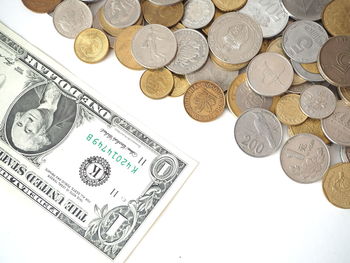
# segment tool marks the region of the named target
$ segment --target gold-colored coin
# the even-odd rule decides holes
[[[311,73],[317,74],[321,74],[320,73],[318,69],[316,61],[315,63],[301,64],[302,67],[307,71]]]
[[[181,75],[173,74],[174,82],[174,87],[171,93],[170,94],[171,97],[178,97],[182,95],[186,92],[190,85],[190,84],[185,77],[186,76]]]
[[[143,93],[148,97],[154,99],[160,99],[165,97],[169,95],[171,92],[173,88],[174,80],[172,74],[168,69],[162,68],[163,69],[153,70],[146,70],[141,77],[140,82],[140,87]]]
[[[296,94],[287,94],[280,98],[280,99],[277,104],[276,109],[276,115],[279,120],[284,124],[289,125],[298,125],[304,122],[308,117],[301,111],[300,106],[300,95]]]
[[[323,179],[323,190],[326,197],[330,203],[337,207],[346,209],[350,209],[350,163],[339,163],[329,168],[328,172],[325,175]]]
[[[222,11],[226,12],[233,11],[240,9],[246,4],[247,0],[212,0],[215,6]]]
[[[208,25],[202,28],[203,34],[204,32],[207,36],[210,28],[210,27],[215,20],[219,17],[225,13],[223,12],[217,8],[215,8],[214,18],[212,20]]]
[[[333,36],[350,35],[350,0],[334,0],[329,3],[324,9],[322,17],[322,21],[323,25],[329,33]]]
[[[320,120],[308,118],[306,121],[299,125],[291,126],[289,126],[290,131],[292,136],[294,136],[298,134],[307,133],[312,134],[318,137],[323,140],[326,144],[330,144],[331,143],[324,133],[321,126],[321,122]]]
[[[216,57],[215,56],[211,51],[210,53],[210,57],[212,60],[214,62],[219,66],[226,70],[231,71],[236,71],[241,69],[245,67],[250,63],[248,62],[237,64],[229,64],[224,62],[220,60]]]
[[[160,6],[162,5],[156,5],[148,1],[146,1],[142,3],[142,9],[144,17],[145,20],[150,24],[159,24],[163,25],[167,27],[171,27],[177,24],[181,19],[184,13],[184,6],[182,2],[177,3],[172,5]]]
[[[121,63],[125,66],[131,69],[136,70],[141,70],[145,68],[143,67],[137,63],[132,54],[131,47],[132,40],[134,36],[142,26],[138,25],[134,25],[124,29],[123,30],[119,35],[115,43],[115,48],[114,46],[116,56]]]
[[[338,87],[338,92],[340,96],[345,102],[345,103],[350,104],[350,87]]]
[[[262,53],[267,52],[267,48],[268,48],[271,42],[271,40],[269,39],[263,39],[262,45],[260,49],[259,53]]]
[[[55,8],[62,0],[22,0],[23,4],[29,9],[34,12],[39,13],[48,13],[52,12]]]
[[[210,81],[200,81],[196,82],[189,87],[184,96],[184,105],[185,109],[189,116],[198,121],[203,122],[207,122],[212,121],[218,118],[224,112],[225,106],[225,96],[223,90],[216,84]]]
[[[180,30],[178,29],[183,29],[186,27],[181,23],[180,22],[178,23],[174,26],[169,29],[174,32],[175,31]]]
[[[78,58],[84,62],[89,63],[96,63],[100,61],[105,58],[108,53],[109,49],[109,42],[107,37],[105,33],[100,30],[93,28],[89,28],[82,31],[76,38],[74,44],[74,51]]]

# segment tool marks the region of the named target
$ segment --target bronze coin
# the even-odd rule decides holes
[[[55,8],[62,0],[22,0],[23,4],[29,9],[34,12],[39,13],[48,13],[52,12]]]

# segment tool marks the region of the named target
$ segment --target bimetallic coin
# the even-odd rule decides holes
[[[300,105],[301,109],[304,113],[306,115],[311,118],[316,119],[322,119],[327,117],[331,115],[334,111],[336,107],[337,100],[335,96],[331,90],[324,86],[320,85],[314,85],[303,91],[300,97]]]
[[[350,5],[350,1],[346,0],[334,0],[329,3],[324,9],[322,16],[322,23],[328,32],[333,36],[350,35],[350,26],[349,17]]]
[[[219,86],[212,82],[208,81],[201,81],[193,84],[189,87],[184,96],[184,106],[186,111],[190,117],[198,121],[203,122],[207,122],[212,121],[218,118],[224,112],[225,106],[225,98],[224,94],[222,90]]]
[[[346,147],[342,146],[341,151],[341,158],[343,162],[350,162],[350,147]]]
[[[300,20],[310,20],[315,21],[321,19],[321,15],[324,8],[331,0],[306,0],[308,1],[302,0],[281,0],[282,4],[286,10],[293,19]]]
[[[292,63],[293,68],[298,75],[304,79],[308,81],[316,82],[320,82],[324,81],[324,78],[318,73],[314,73],[310,72],[303,68],[303,66],[299,63],[293,60],[291,60],[291,65]]]
[[[279,34],[286,26],[288,22],[289,18],[288,14],[285,11],[281,5],[280,0],[248,0],[247,4],[238,12],[242,13],[247,14],[257,22],[261,26],[264,38],[270,38],[275,36]]]
[[[216,7],[222,11],[225,12],[234,11],[240,9],[246,4],[247,0],[212,0]]]
[[[293,60],[300,63],[312,63],[317,61],[317,57],[319,52],[321,48],[328,39],[328,35],[324,28],[320,25],[315,22],[304,20],[306,21],[298,21],[291,24],[287,27],[283,34],[283,40],[282,45],[283,49],[288,56]]]
[[[104,16],[106,20],[111,26],[119,28],[124,28],[130,26],[134,24],[139,20],[141,13],[141,8],[140,4],[138,0],[107,0],[104,6]]]
[[[320,74],[319,69],[318,71],[317,63],[301,63],[300,66],[301,64],[302,68],[311,73],[318,74]]]
[[[257,93],[263,96],[276,96],[285,93],[291,85],[293,81],[293,69],[291,65],[287,59],[281,55],[276,53],[271,52],[267,52],[259,55],[254,58],[249,64],[247,70],[248,83],[251,88]]]
[[[178,74],[182,74],[182,75],[191,73],[201,68],[206,62],[208,57],[209,51],[208,44],[206,38],[202,34],[195,30],[191,29],[181,29],[174,32],[175,37],[177,42],[177,52],[175,57],[167,67],[171,72]]]
[[[350,87],[338,87],[338,92],[342,100],[343,98],[344,102],[348,104],[349,106],[350,104]]]
[[[140,82],[140,87],[143,93],[148,97],[154,99],[160,99],[165,97],[169,95],[172,91],[174,82],[173,77],[170,71],[166,69],[162,68],[164,69],[152,70],[146,70],[141,77]]]
[[[185,11],[184,9],[184,14],[182,20],[182,24],[188,28],[197,29],[202,28],[209,24],[209,22],[213,19],[215,11],[215,7],[211,0],[188,0],[184,5]]]
[[[174,82],[174,86],[172,91],[169,96],[174,97],[178,97],[184,94],[190,86],[189,82],[186,79],[183,75],[181,75],[173,74]]]
[[[138,63],[146,68],[155,69],[163,67],[171,62],[174,58],[176,54],[177,48],[177,42],[175,37],[173,33],[169,29],[164,26],[156,24],[152,24],[143,27],[136,33],[133,39],[132,44],[132,53],[135,59]]]
[[[276,115],[279,120],[284,124],[289,125],[298,125],[306,121],[307,117],[301,110],[300,107],[300,95],[294,94],[288,94],[282,97],[281,97],[276,106]]]
[[[152,3],[156,5],[161,5],[161,6],[165,5],[166,6],[181,2],[183,1],[181,0],[148,0]]]
[[[263,37],[261,27],[253,19],[246,15],[236,12],[230,12],[232,13],[227,13],[217,18],[211,26],[208,35],[208,41],[211,52],[220,60],[225,63],[236,64],[247,62],[253,58],[259,51],[261,47]]]
[[[327,171],[330,165],[330,153],[325,143],[318,137],[311,134],[299,134],[287,140],[282,148],[280,158],[282,168],[286,175],[296,182],[303,183],[312,183],[321,180],[324,175]]]
[[[332,115],[326,118],[321,121],[323,131],[329,140],[330,139],[334,143],[340,145],[346,146],[350,146],[350,107],[343,101],[338,101],[336,108]]]
[[[39,13],[48,13],[52,12],[55,8],[62,0],[22,0],[22,3],[29,9],[34,12]]]
[[[235,125],[234,132],[235,139],[238,145],[242,151],[249,155],[253,157],[265,157],[270,155],[277,151],[280,146],[282,142],[282,125],[273,113],[264,109],[257,108],[253,108],[243,113],[237,120]]]
[[[78,0],[65,0],[56,7],[54,12],[53,19],[54,24],[56,29],[59,33],[65,37],[73,39],[82,31],[92,26],[93,18],[92,13],[88,6],[84,3]]]

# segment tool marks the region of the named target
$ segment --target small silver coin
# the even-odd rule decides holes
[[[162,6],[176,4],[174,3],[182,2],[182,0],[149,0],[149,2],[153,3],[153,4]]]
[[[247,111],[242,114],[237,120],[235,125],[234,132],[235,139],[238,145],[242,151],[249,155],[253,157],[265,157],[270,155],[277,151],[280,146],[282,142],[282,126],[280,122],[274,114],[267,110],[258,108],[254,108]]]
[[[238,75],[238,71],[228,71],[220,67],[209,58],[208,57],[207,61],[203,67],[202,67],[198,70],[192,73],[188,74],[186,74],[186,78],[189,83],[192,84],[198,81],[205,80],[211,81],[215,83],[220,86],[223,90],[223,91],[227,91],[232,82]]]
[[[188,28],[197,29],[202,28],[209,24],[209,22],[213,19],[215,12],[215,7],[211,0],[189,0],[185,2],[184,7],[184,14],[181,22],[184,26]]]
[[[279,0],[248,0],[247,4],[238,12],[246,14],[253,18],[257,22],[258,22],[262,29],[264,38],[270,38],[275,36],[282,32],[286,26],[288,22],[289,18],[288,14],[286,13]]]
[[[73,39],[82,31],[92,26],[93,18],[92,12],[86,4],[78,0],[65,0],[56,7],[53,15],[53,19],[54,25],[56,29],[59,33],[65,37]]]
[[[308,81],[315,82],[320,82],[325,81],[321,74],[313,73],[308,71],[303,68],[301,64],[293,60],[291,60],[291,63],[297,75],[298,75],[304,79]]]
[[[288,90],[292,83],[294,74],[293,69],[290,63],[286,58],[279,54],[271,52],[266,52],[257,56],[249,63],[247,71],[248,82],[250,87],[257,93],[261,95],[270,97],[280,95],[284,93]]]
[[[157,24],[151,24],[145,26],[138,31],[135,35],[132,41],[132,54],[136,61],[141,65],[146,68],[151,69],[155,69],[163,67],[170,63],[176,55],[177,47],[177,42],[175,37],[173,33],[169,29],[164,26]]]
[[[293,180],[300,183],[312,183],[321,180],[324,175],[327,171],[330,165],[330,153],[325,143],[317,136],[309,134],[299,134],[292,137],[286,142],[282,148],[280,156],[280,160],[282,168],[286,175],[290,177]]]
[[[343,162],[350,162],[350,147],[346,147],[342,146],[341,151],[341,158]]]
[[[106,0],[104,7],[104,15],[107,22],[112,26],[118,28],[125,28],[132,25],[136,23],[140,17],[141,13],[141,8],[140,4],[138,0]]]
[[[338,101],[335,111],[327,118],[321,120],[322,129],[327,138],[334,143],[339,145],[346,146],[350,146],[350,106],[343,101]]]
[[[316,119],[322,119],[327,117],[331,115],[334,111],[336,107],[337,100],[334,94],[331,90],[324,86],[320,85],[314,85],[303,91],[300,97],[300,107],[304,114],[311,118]]]
[[[174,32],[175,37],[177,42],[177,52],[175,57],[167,67],[168,69],[174,73],[183,75],[192,73],[199,69],[206,63],[209,53],[208,44],[206,38],[202,34],[195,30],[191,29],[181,29]]]
[[[281,0],[282,4],[291,17],[296,20],[310,20],[315,21],[321,19],[321,16],[324,9],[327,4],[333,0]]]
[[[318,54],[320,50],[323,45],[328,39],[328,35],[325,29],[320,25],[315,22],[309,21],[298,21],[289,25],[284,32],[283,35],[282,47],[286,54],[293,60],[300,63],[313,63],[317,61]]]

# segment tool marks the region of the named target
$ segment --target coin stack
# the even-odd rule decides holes
[[[264,157],[273,154],[281,147],[283,135],[282,124],[287,125],[290,137],[281,149],[280,158],[282,167],[287,176],[298,183],[312,183],[323,179],[323,190],[328,200],[337,207],[350,208],[350,39],[349,0],[188,0],[184,2],[180,0],[93,0],[86,1],[71,0],[22,0],[25,6],[36,12],[53,12],[54,25],[58,32],[66,37],[75,39],[74,47],[77,57],[87,63],[97,63],[107,55],[109,47],[114,48],[115,55],[124,66],[136,70],[145,70],[140,81],[140,88],[145,95],[153,99],[159,99],[169,96],[176,97],[184,95],[184,107],[189,116],[198,121],[207,122],[217,119],[224,111],[226,106],[237,118],[234,133],[237,144],[242,151],[253,157]],[[329,146],[333,143],[342,146],[342,163],[330,167]]]

